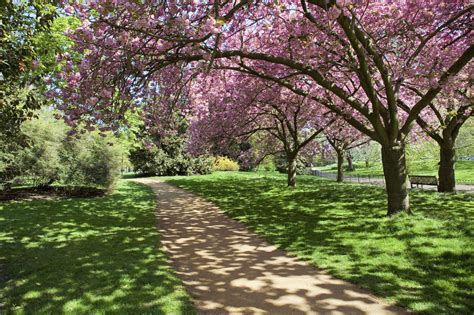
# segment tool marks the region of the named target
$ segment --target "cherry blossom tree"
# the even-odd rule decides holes
[[[358,147],[368,143],[369,139],[346,123],[344,120],[340,119],[331,126],[332,127],[326,129],[324,132],[326,139],[336,154],[337,162],[337,182],[343,182],[343,172],[344,174],[343,166],[344,160],[346,157],[349,161],[351,159],[350,155],[350,150]]]
[[[442,91],[437,99],[430,103],[428,107],[416,118],[416,121],[423,131],[439,145],[439,166],[438,175],[439,179],[438,192],[454,192],[456,183],[455,180],[455,171],[454,167],[456,150],[455,145],[460,129],[468,119],[474,115],[474,102],[472,96],[472,78],[470,78],[468,73],[462,73],[457,84],[446,88]],[[404,110],[409,111],[409,107],[402,103],[401,106]],[[416,93],[421,93],[413,86],[410,88]]]
[[[405,143],[415,121],[444,88],[457,84],[455,78],[460,71],[473,72],[471,60],[474,54],[471,27],[472,7],[467,0],[429,0],[421,1],[389,0],[373,1],[363,0],[239,1],[190,1],[169,2],[110,0],[101,2],[93,1],[66,6],[65,10],[80,17],[83,23],[70,36],[76,43],[76,51],[85,55],[79,62],[65,70],[60,96],[68,105],[66,119],[74,125],[79,119],[115,124],[122,120],[124,110],[139,103],[151,94],[160,92],[154,87],[154,82],[174,76],[181,70],[188,72],[184,77],[215,68],[227,67],[273,82],[308,100],[314,101],[342,117],[354,128],[381,144],[383,166],[386,184],[389,215],[402,211],[410,212],[405,154]],[[92,116],[97,112],[102,113],[98,119]],[[65,56],[63,63],[68,64],[70,58]],[[419,93],[412,91],[411,86],[416,86]],[[408,109],[399,111],[401,104]]]
[[[224,146],[238,138],[245,140],[256,134],[265,134],[258,140],[266,142],[260,158],[284,152],[288,166],[288,186],[292,187],[296,185],[297,158],[300,152],[306,147],[327,127],[331,125],[334,115],[319,104],[306,97],[300,96],[285,88],[273,82],[268,81],[237,71],[215,70],[201,75],[193,83],[188,104],[194,112],[191,125],[192,133],[191,150],[204,149],[207,144],[219,141],[220,145]]]

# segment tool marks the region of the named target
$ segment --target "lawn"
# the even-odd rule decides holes
[[[292,253],[337,276],[369,289],[379,296],[417,312],[433,314],[469,314],[474,310],[474,194],[440,194],[430,191],[411,191],[411,200],[414,216],[400,215],[390,219],[385,216],[386,210],[385,194],[382,188],[368,185],[342,184],[311,176],[299,176],[296,189],[287,189],[285,175],[265,175],[253,173],[232,173],[228,172],[203,176],[166,178],[169,182],[199,194],[218,205],[230,216],[239,220],[271,242]]]
[[[148,187],[133,183],[122,181],[116,192],[108,196],[85,199],[21,201],[0,203],[0,313],[37,314],[134,313],[179,314],[193,313],[189,298],[168,264],[168,260],[161,248],[154,215],[155,201],[154,195]]]
[[[413,161],[408,164],[409,173],[415,175],[429,175],[438,176],[438,160],[421,160],[419,161]],[[474,161],[457,161],[455,167],[456,182],[459,184],[474,184]],[[360,176],[383,176],[382,163],[371,163],[369,167],[365,167],[365,162],[357,162],[354,164],[356,168],[355,171],[345,171],[345,175]],[[331,164],[323,167],[317,167],[318,170],[337,173],[337,164]]]

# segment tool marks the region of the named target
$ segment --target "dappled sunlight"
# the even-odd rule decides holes
[[[120,186],[117,193],[102,198],[53,201],[12,202],[0,204],[1,229],[0,282],[0,312],[37,313],[79,313],[102,312],[128,313],[132,312],[183,313],[191,310],[186,294],[177,278],[172,273],[165,255],[160,249],[159,236],[155,224],[153,196],[148,188],[132,183],[127,183]]]
[[[172,260],[172,264],[192,296],[199,310],[215,313],[227,313],[232,312],[254,314],[266,312],[273,314],[310,314],[333,313],[369,314],[404,313],[402,309],[382,303],[372,296],[366,291],[344,281],[336,279],[293,257],[248,231],[244,225],[225,216],[217,207],[185,191],[163,183],[156,182],[152,179],[144,179],[140,181],[151,185],[157,193],[159,202],[157,215],[163,243]],[[224,190],[227,186],[223,185],[218,188]]]
[[[229,215],[281,248],[306,260],[336,276],[357,283],[390,301],[395,301],[418,311],[433,313],[463,313],[474,308],[472,296],[472,267],[474,260],[472,241],[474,196],[467,194],[440,194],[429,191],[411,191],[413,216],[400,215],[393,218],[386,218],[386,197],[382,188],[355,184],[339,184],[309,176],[298,176],[298,186],[294,189],[286,188],[285,177],[276,175],[265,176],[249,173],[230,173],[207,176],[170,179],[170,182],[199,194],[213,202]],[[286,264],[281,264],[281,268],[291,268]]]

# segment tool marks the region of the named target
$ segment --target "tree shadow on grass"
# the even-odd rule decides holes
[[[419,312],[435,314],[465,314],[474,309],[472,267],[474,263],[474,254],[472,234],[474,207],[474,196],[467,194],[440,194],[429,191],[411,191],[411,202],[414,216],[401,215],[393,218],[386,218],[386,195],[381,187],[352,184],[339,184],[317,178],[300,176],[297,188],[285,188],[285,178],[276,176],[264,178],[256,175],[230,175],[198,177],[170,179],[169,182],[197,193],[220,206],[228,215],[239,220],[271,242],[329,271],[335,275],[361,285],[386,298]]]
[[[0,204],[0,312],[49,313],[89,313],[93,312],[122,313],[157,313],[180,314],[193,313],[193,309],[183,288],[171,270],[167,258],[161,249],[154,213],[154,196],[148,188],[134,183],[123,183],[116,194],[99,198],[50,201],[13,202]]]
[[[150,184],[157,193],[160,202],[158,210],[159,227],[162,232],[162,241],[172,260],[174,268],[185,284],[187,289],[195,298],[197,308],[205,313],[220,314],[236,313],[253,314],[264,312],[271,314],[322,314],[333,313],[356,314],[384,314],[390,312],[405,314],[404,310],[378,302],[364,291],[343,281],[337,280],[284,253],[247,230],[244,225],[226,216],[211,204],[194,195],[166,184],[144,179],[141,182]]]

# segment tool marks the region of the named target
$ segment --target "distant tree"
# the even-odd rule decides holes
[[[456,152],[458,158],[469,157],[474,157],[474,119],[469,119],[471,120],[466,121],[465,125],[461,128],[458,136],[456,142]]]
[[[349,158],[349,151],[353,149],[363,145],[370,140],[348,124],[344,120],[340,119],[332,124],[331,128],[327,128],[324,132],[326,138],[328,142],[336,154],[337,162],[337,182],[343,182],[343,163],[345,158]],[[352,164],[352,157],[351,156],[350,160]]]
[[[380,148],[378,144],[376,142],[370,141],[368,143],[356,148],[352,151],[353,156],[355,160],[359,160],[364,161],[365,165],[366,168],[370,167],[373,163],[380,162],[381,158],[380,153]]]
[[[191,144],[200,148],[205,148],[207,143],[219,138],[223,147],[236,139],[247,139],[258,134],[266,145],[266,152],[262,152],[261,160],[267,155],[283,153],[287,161],[288,186],[296,186],[297,163],[300,152],[310,145],[321,132],[334,121],[334,115],[319,104],[307,97],[296,95],[290,90],[275,83],[247,74],[231,71],[214,70],[194,80],[192,90],[196,92],[190,94],[190,106],[194,111]]]

